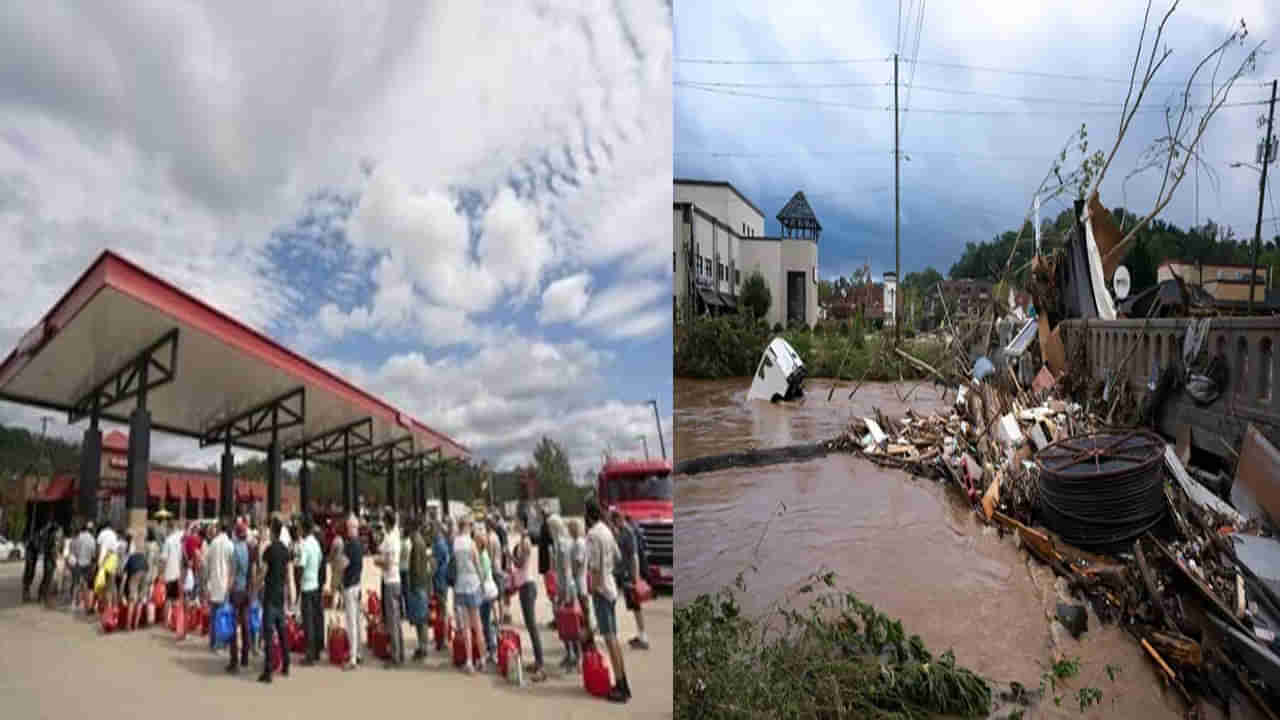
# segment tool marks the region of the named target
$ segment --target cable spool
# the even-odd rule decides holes
[[[1044,523],[1066,542],[1079,547],[1107,551],[1124,549],[1128,542],[1158,524],[1166,512],[1163,470],[1164,440],[1149,431],[1106,431],[1058,441],[1041,450],[1034,458],[1040,471],[1039,506]]]

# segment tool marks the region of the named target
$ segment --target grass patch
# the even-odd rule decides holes
[[[833,572],[817,574],[791,598],[810,597],[804,610],[792,610],[777,604],[761,621],[744,618],[730,587],[714,595],[703,595],[675,611],[673,664],[676,669],[674,706],[676,718],[775,718],[796,719],[851,717],[918,720],[942,714],[964,717],[982,717],[991,713],[992,691],[985,679],[958,665],[950,650],[935,659],[917,635],[907,636],[901,622],[885,615],[850,592],[836,591]],[[739,593],[747,590],[741,574],[734,586]]]

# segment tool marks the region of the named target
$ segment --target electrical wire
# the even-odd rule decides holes
[[[860,64],[879,62],[891,62],[891,56],[885,57],[848,59],[837,58],[804,60],[733,60],[702,58],[675,58],[674,62],[681,64],[728,65],[837,65]]]

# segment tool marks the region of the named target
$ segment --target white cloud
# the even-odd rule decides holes
[[[551,324],[574,320],[580,316],[586,307],[590,296],[591,275],[586,272],[580,272],[557,280],[549,284],[542,294],[542,306],[537,318],[541,324]]]
[[[645,333],[636,331],[656,327],[652,316],[660,315],[664,320],[670,316],[671,292],[670,285],[651,280],[641,280],[613,286],[593,296],[588,308],[579,321],[581,325],[602,330],[620,336],[626,336]],[[662,305],[661,309],[649,307],[656,302]],[[637,324],[638,318],[644,318],[647,314],[647,319]]]

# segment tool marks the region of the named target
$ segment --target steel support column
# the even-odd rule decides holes
[[[77,499],[77,512],[82,521],[98,522],[99,517],[98,488],[100,483],[102,434],[98,424],[98,418],[96,410],[91,416],[90,426],[84,431],[80,456],[79,491]]]
[[[342,493],[344,510],[347,515],[355,511],[354,492],[354,460],[350,455],[349,438],[344,438],[343,443],[344,450],[342,464]]]
[[[394,511],[398,510],[397,495],[397,472],[396,463],[392,462],[387,465],[386,482],[387,505]]]
[[[236,503],[234,491],[234,456],[231,451],[231,445],[229,441],[224,444],[224,452],[221,457],[219,504],[219,516],[225,524],[229,525],[233,522],[236,512]]]
[[[302,463],[299,470],[299,489],[300,511],[305,516],[310,517],[311,513],[311,472],[307,462],[305,448],[303,452]]]
[[[146,407],[150,358],[146,357],[139,360],[137,369],[138,377],[137,405],[131,414],[128,445],[126,479],[126,523],[134,537],[144,537],[146,521],[146,495],[148,487],[151,421],[150,414]]]
[[[280,511],[281,454],[278,437],[273,429],[271,443],[268,449],[267,460],[267,512],[268,516]]]

